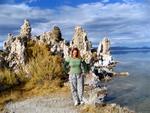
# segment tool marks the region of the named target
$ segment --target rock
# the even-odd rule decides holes
[[[116,103],[111,103],[110,106],[115,107],[117,106]]]
[[[116,66],[116,61],[114,61],[111,54],[110,53],[110,40],[109,39],[105,37],[102,41],[101,43],[100,41],[97,51],[97,57],[98,61],[97,62],[99,66],[103,66],[111,68],[111,67]]]
[[[100,42],[97,50],[97,54],[99,57],[100,54],[105,55],[109,55],[110,53],[110,40],[108,38],[104,37],[102,41],[103,42]]]
[[[104,77],[104,81],[109,81],[113,78],[111,77],[107,75],[107,76]]]
[[[105,37],[102,41],[101,44],[101,53],[104,54],[109,55],[110,53],[110,40],[109,39]]]
[[[87,86],[86,89],[86,93],[87,93],[86,97],[85,101],[86,99],[86,104],[91,104],[93,105],[102,104],[107,94],[107,89],[104,85],[103,87],[102,84],[98,77],[98,75],[97,77],[94,73],[90,73],[92,74],[87,75],[85,81],[85,85]]]
[[[62,37],[62,35],[59,27],[55,26],[54,27],[51,33],[53,39],[58,42],[63,40]]]
[[[31,36],[31,28],[28,20],[24,20],[24,24],[21,26],[20,35],[16,36],[14,36],[10,33],[9,32],[7,40],[4,42],[3,49],[6,51],[7,55],[5,56],[5,60],[7,63],[9,68],[13,69],[14,70],[18,70],[20,66],[25,64],[27,59],[26,52],[26,47],[28,38]]]
[[[31,36],[31,27],[29,21],[30,20],[25,19],[23,25],[21,26],[20,35],[22,36],[26,36],[30,38]]]
[[[97,56],[101,56],[100,55],[102,51],[101,52],[102,45],[100,40],[97,50]]]
[[[61,44],[61,48],[63,52],[63,57],[65,58],[69,56],[70,48],[68,43],[66,43],[68,42],[64,40]]]
[[[122,76],[129,76],[129,72],[121,72],[117,75]]]
[[[47,32],[46,32],[36,38],[36,40],[40,42],[40,43],[44,43],[49,46],[50,49],[53,54],[60,54],[60,55],[65,57],[69,55],[68,54],[69,46],[67,46],[66,42],[62,37],[61,32],[59,27],[55,26],[54,27],[52,30],[53,31]]]
[[[40,41],[52,46],[56,44],[54,43],[57,43],[61,41],[63,41],[61,33],[60,28],[56,26],[53,26],[55,27],[51,30],[53,31],[42,33],[44,34],[40,35],[39,39]]]
[[[91,50],[92,45],[90,41],[88,40],[87,35],[87,34],[83,28],[79,26],[75,27],[75,30],[72,42],[71,41],[71,46],[74,47],[78,47],[78,48],[80,51],[81,56],[82,56],[87,53],[87,52]]]
[[[3,49],[7,51],[10,51],[11,47],[12,46],[10,46],[12,42],[14,42],[15,39],[14,36],[10,33],[9,32],[7,40],[4,42]]]
[[[68,56],[69,56],[69,47],[70,46],[66,45],[65,41],[60,41],[59,43],[55,42],[56,43],[52,43],[54,44],[49,46],[52,53],[55,54],[60,55],[65,58]]]
[[[26,49],[27,37],[21,36],[14,36],[16,37],[11,37],[10,39],[10,36],[6,42],[5,42],[4,46],[4,50],[7,51],[8,54],[7,55],[5,58],[5,59],[8,63],[9,67],[15,70],[19,67],[21,66],[19,65],[24,65],[26,61],[27,57],[26,59]]]
[[[14,70],[18,70],[21,65],[25,65],[28,59],[27,52],[26,48],[27,44],[28,41],[33,40],[33,41],[41,44],[45,43],[44,44],[48,45],[49,49],[51,50],[52,54],[55,54],[60,55],[65,57],[68,56],[69,50],[69,44],[68,46],[66,42],[62,37],[61,32],[59,27],[55,26],[52,30],[53,31],[47,32],[39,36],[37,36],[31,37],[31,27],[29,21],[25,19],[23,25],[21,26],[20,35],[16,36],[11,35],[13,34],[8,34],[8,38],[5,42],[3,48],[8,53],[5,58],[6,62],[7,61],[9,68],[13,69]]]
[[[89,94],[89,98],[88,99],[87,104],[90,104],[94,105],[101,104],[103,103],[105,98],[107,94],[107,88],[105,87],[101,87],[103,88],[95,88],[91,90],[88,92],[87,93]]]
[[[85,84],[88,85],[93,88],[100,87],[101,87],[101,82],[98,77],[98,75],[97,77],[94,73],[90,73],[86,76],[85,80]]]

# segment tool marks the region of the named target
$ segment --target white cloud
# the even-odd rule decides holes
[[[123,45],[136,45],[140,43],[144,45],[145,41],[149,36],[150,38],[150,25],[149,18],[150,20],[150,15],[147,10],[148,8],[145,4],[135,3],[111,3],[103,5],[105,4],[98,2],[97,3],[83,4],[79,5],[75,7],[67,6],[63,6],[56,9],[42,9],[35,7],[29,7],[29,6],[25,4],[15,5],[0,5],[1,12],[0,17],[0,34],[2,35],[6,34],[6,36],[8,32],[11,32],[16,33],[16,30],[18,30],[23,21],[23,19],[28,18],[31,22],[33,34],[39,34],[43,32],[48,31],[55,25],[57,25],[61,28],[63,36],[67,39],[72,39],[73,32],[76,25],[80,25],[83,26],[88,33],[89,38],[94,44],[98,44],[99,42],[105,34],[106,32],[109,35],[114,45],[112,46]],[[150,40],[146,40],[149,41],[150,43]]]

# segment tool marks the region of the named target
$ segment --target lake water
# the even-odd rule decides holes
[[[0,50],[2,50],[3,44],[4,43],[0,41]]]
[[[127,77],[119,77],[115,78],[111,81],[108,84],[109,91],[108,94],[108,102],[112,103],[113,102],[114,102],[121,105],[122,106],[126,106],[132,110],[136,111],[138,113],[150,113],[150,50],[142,50],[138,51],[134,50],[136,51],[128,51],[118,52],[114,52],[113,56],[116,60],[120,62],[115,69],[118,72],[127,71],[131,74]]]

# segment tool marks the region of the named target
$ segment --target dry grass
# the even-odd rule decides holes
[[[16,84],[17,80],[14,73],[13,74],[10,70],[4,69],[2,70],[0,70],[0,84],[3,85],[3,84],[8,85],[12,85]]]
[[[27,79],[22,72],[23,71],[18,72],[18,74],[15,73],[8,69],[0,69],[0,85],[3,86],[4,85],[6,87],[11,87],[20,83],[20,82],[25,83],[23,82],[27,81]]]
[[[17,99],[22,98],[22,96],[21,91],[15,90],[14,89],[7,91],[3,91],[3,93],[0,93],[0,109],[4,108],[3,107],[7,102],[19,100]]]

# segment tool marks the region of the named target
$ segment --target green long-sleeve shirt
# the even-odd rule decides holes
[[[67,57],[65,60],[65,61],[69,66],[70,69],[69,74],[79,74],[83,72],[84,73],[86,73],[87,70],[85,69],[86,65],[85,67],[86,63],[83,63],[81,59],[77,58]]]

